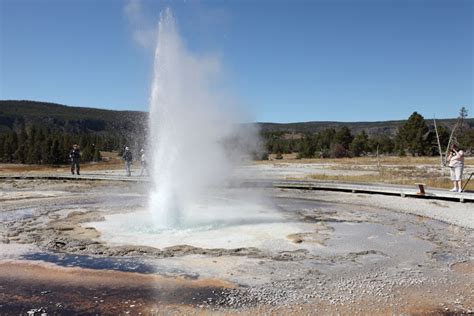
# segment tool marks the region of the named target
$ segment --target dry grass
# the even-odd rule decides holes
[[[404,165],[408,166],[429,165],[435,167],[439,167],[440,163],[439,157],[414,157],[408,156],[404,157],[394,156],[382,156],[378,159],[375,157],[336,158],[321,158],[301,159],[297,159],[297,154],[293,153],[294,154],[284,154],[282,159],[275,159],[276,155],[270,155],[269,160],[256,162],[259,164],[278,163],[317,163],[326,164],[349,165],[376,165],[379,163],[382,165]],[[466,157],[466,164],[474,165],[474,157]]]
[[[346,182],[394,184],[413,185],[416,183],[424,183],[429,187],[442,188],[446,189],[452,187],[452,183],[449,179],[449,168],[440,168],[439,157],[414,157],[382,156],[378,159],[375,157],[366,157],[331,159],[297,159],[295,154],[283,155],[283,159],[276,160],[274,156],[271,155],[268,161],[257,162],[257,164],[308,164],[323,165],[325,169],[344,171],[338,174],[316,173],[306,177],[310,179],[324,181],[333,181]],[[474,157],[465,157],[465,163],[466,167],[464,175],[465,181],[473,170],[470,166],[474,166]],[[474,179],[473,178],[466,188],[466,190],[474,190]],[[363,174],[355,174],[351,171],[367,171]]]
[[[70,166],[69,164],[65,165],[54,166],[48,165],[39,165],[17,164],[0,164],[0,173],[30,173],[53,172],[69,172]],[[123,168],[122,159],[118,156],[116,152],[100,152],[103,159],[101,162],[81,163],[81,169],[85,171],[88,170],[88,171],[93,170],[95,171],[100,170],[111,170],[119,169]]]
[[[398,169],[386,168],[382,168],[378,174],[352,175],[337,175],[317,174],[313,174],[308,177],[310,179],[324,181],[349,182],[358,183],[371,183],[392,184],[413,185],[416,183],[425,183],[427,187],[448,189],[452,187],[452,183],[449,179],[449,175],[441,175],[439,172],[435,174],[426,170],[411,168]],[[470,179],[473,180],[467,185],[466,190],[474,190],[474,179]]]
[[[449,179],[449,170],[445,167],[442,171],[439,167],[439,157],[380,157],[380,159],[373,157],[343,158],[341,159],[296,159],[296,154],[289,155],[283,155],[284,159],[254,162],[257,164],[271,164],[286,163],[297,164],[299,163],[324,165],[325,168],[333,170],[342,170],[344,174],[334,174],[334,175],[322,173],[309,175],[307,178],[315,180],[326,181],[397,184],[412,185],[419,182],[424,183],[429,187],[442,188],[449,188],[453,185]],[[0,174],[41,173],[68,173],[70,165],[54,166],[11,164],[0,164]],[[115,170],[123,168],[122,159],[118,156],[116,152],[101,152],[103,161],[96,163],[87,163],[81,164],[81,169],[85,172],[90,171]],[[474,166],[474,157],[467,157],[465,162],[467,167]],[[474,190],[474,177],[467,187],[467,190]],[[472,168],[466,168],[464,177],[467,178],[473,170]],[[369,171],[368,173],[360,174],[350,174],[355,170]]]

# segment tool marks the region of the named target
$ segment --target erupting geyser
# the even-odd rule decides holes
[[[200,225],[206,214],[199,214],[211,209],[208,204],[209,200],[216,197],[212,190],[222,187],[232,171],[232,160],[237,156],[235,152],[229,154],[229,149],[236,150],[234,145],[229,146],[229,140],[236,138],[237,126],[236,121],[229,118],[229,110],[218,90],[220,66],[219,62],[214,58],[199,57],[187,50],[177,31],[176,23],[170,9],[166,9],[161,15],[159,24],[158,39],[155,54],[154,74],[150,102],[150,138],[153,186],[150,193],[149,207],[156,227],[165,228],[184,228]]]

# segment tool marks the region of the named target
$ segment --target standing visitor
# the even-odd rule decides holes
[[[132,153],[129,148],[130,147],[125,147],[125,151],[123,155],[123,158],[125,165],[126,176],[131,176],[131,168],[133,157]]]
[[[464,154],[463,150],[460,150],[457,145],[453,144],[451,148],[451,151],[447,158],[449,169],[450,167],[450,178],[453,183],[453,188],[449,191],[456,192],[462,192],[462,176],[464,165]]]
[[[70,152],[69,157],[71,161],[71,172],[74,176],[75,170],[76,170],[77,175],[80,175],[80,163],[79,165],[80,157],[80,152],[79,147],[76,143],[75,145],[74,143],[73,148]]]
[[[147,163],[144,149],[141,149],[140,154],[141,154],[140,159],[141,166],[140,177],[144,175],[145,173],[148,177]]]

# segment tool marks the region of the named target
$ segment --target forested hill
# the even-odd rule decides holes
[[[120,151],[126,146],[130,146],[136,151],[144,145],[146,136],[147,112],[129,111],[117,111],[80,107],[73,107],[51,103],[31,101],[19,101],[1,100],[0,105],[0,162],[8,162],[35,164],[63,164],[68,162],[68,154],[73,144],[80,144],[82,161],[101,161],[100,151]]]
[[[30,126],[36,125],[69,133],[95,133],[132,134],[141,133],[146,130],[146,126],[148,113],[136,111],[119,111],[81,107],[73,107],[59,104],[33,101],[18,101],[0,100],[0,134],[13,130],[19,131],[22,125]],[[369,135],[381,135],[394,136],[399,128],[406,120],[396,121],[362,122],[342,122],[320,121],[288,123],[277,123],[265,122],[257,123],[263,132],[274,132],[310,134],[318,133],[330,128],[337,129],[343,126],[347,126],[353,135],[357,134],[363,130]],[[452,128],[457,119],[439,119],[438,123],[448,128]],[[466,123],[474,128],[474,119],[467,119]],[[428,126],[433,123],[430,119],[426,118]]]
[[[42,164],[59,164],[68,162],[68,152],[73,144],[80,144],[83,161],[100,160],[100,151],[121,151],[127,145],[137,152],[146,145],[148,113],[136,111],[119,111],[80,107],[73,107],[51,103],[31,101],[16,101],[2,100],[0,104],[0,162],[8,162]],[[389,154],[436,155],[438,151],[437,141],[432,119],[423,117],[415,111],[408,120],[372,122],[310,122],[281,124],[275,123],[254,123],[259,126],[264,146],[262,153],[255,153],[255,157],[267,157],[269,153],[281,154],[297,152],[301,158],[358,156],[378,152]],[[455,131],[460,135],[455,135],[459,144],[470,151],[474,148],[474,119],[467,119],[466,111],[462,125]],[[437,119],[440,142],[444,149],[447,144],[456,119]]]
[[[29,101],[20,101],[0,100],[0,133],[8,132],[12,130],[18,131],[24,126],[28,128],[33,125],[37,125],[45,128],[72,134],[81,133],[125,134],[143,131],[146,124],[147,116],[147,112],[129,111],[118,111],[80,107],[73,107],[52,103]]]
[[[313,134],[321,132],[328,129],[333,129],[337,130],[343,126],[347,126],[354,136],[364,130],[369,136],[383,135],[392,137],[396,135],[398,128],[404,124],[407,120],[394,120],[392,121],[362,122],[346,122],[324,121],[303,122],[293,123],[258,123],[262,131],[271,133],[276,132],[280,132],[292,134]],[[457,119],[437,119],[437,123],[444,126],[449,129],[452,129]],[[474,119],[466,119],[466,123],[471,127],[474,127]],[[433,120],[429,118],[426,118],[428,126],[433,125]]]

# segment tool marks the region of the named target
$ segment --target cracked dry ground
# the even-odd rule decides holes
[[[272,198],[278,211],[287,221],[309,224],[311,228],[284,237],[296,247],[287,251],[277,251],[271,248],[244,247],[238,248],[203,248],[186,245],[177,245],[160,249],[148,246],[110,244],[101,239],[101,232],[87,226],[88,222],[104,220],[107,214],[131,212],[145,207],[145,185],[113,182],[17,180],[1,182],[0,209],[1,222],[0,267],[0,314],[23,313],[40,307],[52,314],[208,314],[370,314],[468,314],[473,312],[474,267],[471,250],[474,239],[472,230],[450,225],[419,216],[409,215],[374,205],[370,196],[361,195],[355,205],[349,194],[266,189],[264,193]]]

